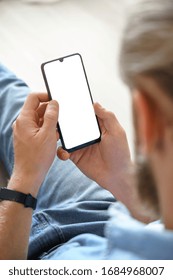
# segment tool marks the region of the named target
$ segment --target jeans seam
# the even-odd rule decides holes
[[[44,217],[47,223],[47,225],[48,223],[50,227],[51,226],[57,234],[59,238],[60,242],[60,243],[64,243],[65,241],[65,237],[63,233],[63,232],[60,227],[56,227],[52,224],[51,223],[48,218],[50,216],[47,216],[43,214]]]

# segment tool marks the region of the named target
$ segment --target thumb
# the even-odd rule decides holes
[[[44,120],[43,127],[47,129],[48,128],[52,127],[56,127],[57,126],[59,111],[59,105],[57,101],[53,100],[51,100],[48,104],[46,108],[46,110],[44,116]]]
[[[101,127],[104,131],[105,128],[108,132],[113,133],[116,131],[116,127],[119,125],[118,121],[116,117],[112,112],[107,110],[100,105],[99,103],[95,103],[94,106],[95,112],[101,122]]]

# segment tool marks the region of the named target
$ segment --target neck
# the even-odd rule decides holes
[[[162,220],[164,224],[166,229],[173,230],[173,215],[172,217],[173,209],[173,187],[171,183],[169,187],[169,184],[165,182],[160,189],[164,191],[160,191],[160,207]],[[167,190],[169,189],[170,191]]]

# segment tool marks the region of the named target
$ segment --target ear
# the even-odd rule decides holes
[[[144,93],[139,91],[135,91],[133,95],[133,100],[134,108],[137,120],[136,119],[137,127],[137,131],[136,131],[138,138],[141,151],[143,154],[147,155],[152,152],[153,147],[160,141],[160,137],[162,137],[163,128],[162,125],[163,123],[161,119],[161,114],[159,114],[159,111],[153,101]]]

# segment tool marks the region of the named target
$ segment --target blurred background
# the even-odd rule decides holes
[[[122,31],[128,7],[127,4],[131,0],[43,0],[0,0],[0,61],[13,71],[28,84],[33,91],[46,91],[40,69],[40,64],[46,61],[77,52],[82,55],[94,101],[98,101],[105,107],[115,113],[121,124],[126,131],[131,152],[133,156],[133,139],[131,117],[130,98],[127,87],[121,82],[118,66],[118,56]],[[0,185],[5,186],[7,178],[2,163],[0,163]]]

